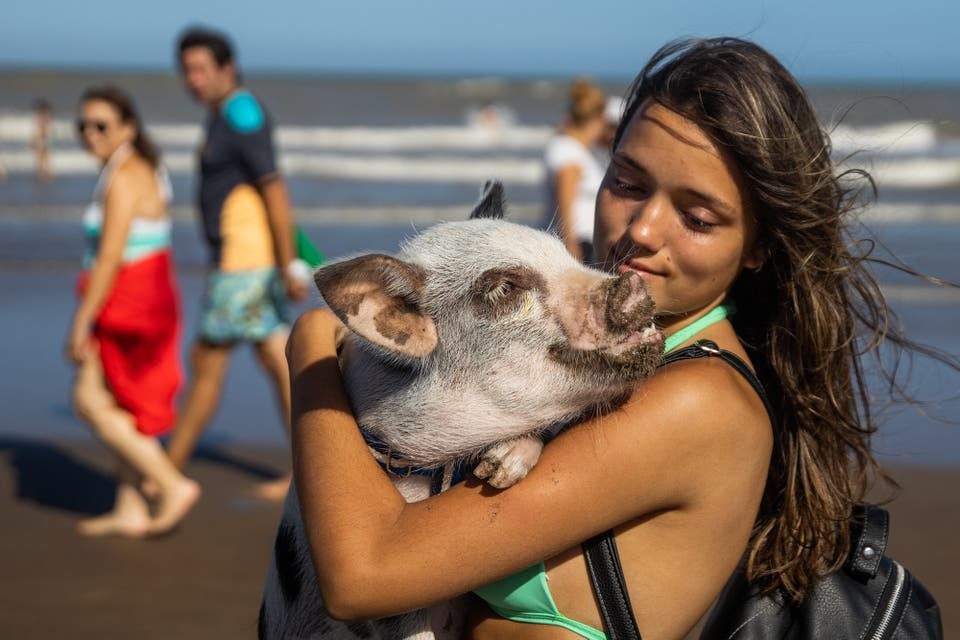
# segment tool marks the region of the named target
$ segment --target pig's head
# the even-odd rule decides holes
[[[470,220],[436,225],[405,243],[397,257],[378,254],[359,256],[318,269],[314,279],[327,304],[363,342],[367,351],[390,367],[410,369],[425,385],[421,409],[435,403],[448,405],[448,412],[435,408],[436,418],[460,422],[454,414],[461,409],[472,428],[479,421],[519,420],[518,433],[571,418],[588,407],[620,395],[632,382],[652,374],[662,355],[663,337],[654,325],[654,307],[641,278],[634,273],[618,277],[585,267],[571,256],[556,236],[503,220],[503,189],[499,183],[489,184]]]

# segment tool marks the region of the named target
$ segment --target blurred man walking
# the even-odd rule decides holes
[[[199,153],[199,208],[204,238],[209,249],[211,266],[201,307],[198,333],[190,355],[192,374],[180,418],[169,445],[169,456],[178,467],[184,467],[193,453],[201,435],[217,410],[231,351],[238,343],[251,343],[262,366],[272,383],[285,426],[289,423],[289,380],[284,351],[288,330],[287,298],[299,301],[307,296],[309,277],[294,256],[294,226],[286,184],[278,171],[270,117],[256,97],[242,87],[230,42],[224,34],[204,29],[191,29],[182,34],[178,43],[180,71],[188,92],[209,110],[205,128],[205,139]],[[264,497],[281,498],[286,492],[287,477],[260,487]]]

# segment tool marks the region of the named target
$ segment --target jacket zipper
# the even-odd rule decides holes
[[[900,606],[904,593],[904,588],[906,581],[906,573],[904,568],[897,562],[893,561],[893,567],[896,573],[894,579],[894,585],[889,598],[876,626],[865,636],[871,640],[885,640],[889,637],[888,632],[891,624],[894,620],[894,613],[898,610],[903,608]]]

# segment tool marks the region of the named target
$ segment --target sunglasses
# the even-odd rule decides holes
[[[78,119],[76,122],[76,127],[78,134],[83,135],[87,129],[93,129],[100,134],[104,134],[108,130],[109,126],[107,122],[99,120],[90,120]]]

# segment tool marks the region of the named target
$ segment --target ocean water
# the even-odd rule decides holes
[[[542,197],[541,149],[563,112],[567,80],[510,80],[495,78],[393,78],[271,75],[247,77],[247,86],[260,96],[274,117],[281,165],[288,178],[294,205],[304,208],[345,207],[382,209],[390,206],[447,207],[473,202],[481,183],[490,176],[503,180],[512,202],[525,206],[540,205]],[[9,177],[0,187],[0,207],[66,206],[87,200],[97,166],[78,146],[73,127],[77,99],[85,87],[110,82],[126,88],[134,98],[173,175],[176,205],[188,206],[193,202],[195,151],[200,140],[203,110],[190,100],[173,74],[23,72],[0,70],[0,156]],[[807,87],[824,125],[832,134],[835,155],[848,166],[868,168],[877,180],[881,216],[898,219],[960,218],[960,86],[850,86]],[[39,97],[52,103],[55,117],[53,165],[59,179],[41,186],[34,179],[30,141],[35,127],[30,106]],[[494,126],[480,124],[477,114],[485,106],[493,106],[499,118]],[[610,94],[623,94],[630,80],[601,82]]]
[[[345,78],[294,76],[250,77],[247,85],[264,100],[278,125],[277,143],[297,216],[326,255],[337,256],[364,250],[393,251],[401,240],[437,220],[464,217],[485,178],[503,179],[515,220],[536,224],[542,214],[540,150],[562,113],[567,82],[555,80]],[[0,71],[0,157],[8,176],[0,185],[0,336],[0,402],[5,407],[0,432],[67,437],[90,437],[71,415],[66,399],[71,373],[60,357],[60,345],[74,304],[73,282],[83,249],[78,217],[91,194],[97,168],[76,143],[72,126],[76,101],[85,86],[113,81],[133,93],[151,133],[161,147],[174,182],[174,241],[183,293],[188,338],[192,334],[206,257],[193,220],[194,158],[204,112],[187,98],[173,75],[30,72]],[[808,87],[825,127],[832,132],[835,155],[872,172],[878,184],[878,202],[863,213],[872,233],[899,258],[928,274],[957,282],[960,272],[960,87],[828,87]],[[875,446],[883,459],[901,463],[959,466],[960,458],[960,376],[921,358],[915,361],[912,392],[928,405],[889,408]],[[932,287],[890,269],[877,273],[886,294],[912,336],[954,356],[960,354],[960,290]],[[240,351],[228,379],[221,410],[207,437],[281,445],[285,442],[266,383],[246,351]],[[33,132],[32,101],[41,96],[54,104],[54,181],[44,184],[35,181],[29,144]],[[500,118],[496,126],[480,125],[475,115],[486,105],[494,105]],[[603,83],[610,93],[623,93],[628,81]],[[879,383],[873,387],[878,407],[890,396]]]

